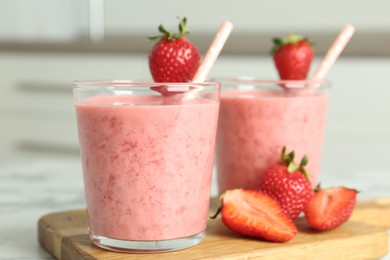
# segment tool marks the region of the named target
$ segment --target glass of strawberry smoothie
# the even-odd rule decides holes
[[[320,165],[328,104],[330,83],[326,81],[311,82],[307,81],[271,81],[252,79],[224,79],[214,79],[222,83],[221,101],[217,140],[217,155],[218,189],[220,194],[229,189],[240,188],[257,189],[259,184],[259,177],[266,168],[279,162],[282,149],[285,145],[288,151],[295,150],[295,157],[298,161],[306,154],[309,159],[307,167],[310,173],[310,180],[313,185],[317,184]]]
[[[211,181],[219,108],[219,83],[140,83],[118,82],[75,82],[74,93],[89,225],[90,237],[93,243],[100,247],[115,251],[149,253],[179,250],[193,246],[201,242],[204,238],[208,215]]]

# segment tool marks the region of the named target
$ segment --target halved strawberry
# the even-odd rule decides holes
[[[290,218],[286,214],[277,202],[270,196],[260,191],[256,190],[235,189],[226,191],[221,197],[222,198],[221,213],[222,221],[226,227],[234,231],[247,236],[260,238],[275,242],[285,242],[291,240],[297,232],[297,228]]]
[[[327,230],[332,229],[339,226],[348,220],[352,213],[356,203],[357,191],[353,189],[340,186],[339,187],[325,188],[327,189],[318,188],[315,193],[310,199],[305,211],[305,216],[307,220],[309,225],[313,228],[319,230]]]

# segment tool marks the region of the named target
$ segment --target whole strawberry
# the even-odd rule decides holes
[[[327,189],[320,188],[320,187],[316,189],[315,193],[310,200],[305,210],[305,216],[307,220],[309,225],[313,228],[319,230],[327,230],[332,229],[339,226],[348,220],[352,213],[356,203],[357,191],[353,189],[340,186],[339,187],[325,188]]]
[[[200,64],[200,55],[198,49],[184,36],[190,32],[186,27],[187,19],[184,17],[179,23],[179,33],[170,33],[160,24],[159,29],[162,35],[148,38],[150,39],[158,41],[151,50],[149,54],[149,65],[150,71],[155,82],[187,82],[192,80]]]
[[[222,221],[226,227],[236,232],[247,236],[259,238],[275,242],[285,242],[290,240],[297,234],[297,229],[293,221],[287,216],[278,203],[270,196],[258,190],[234,189],[225,192],[221,197],[221,202],[222,202],[218,211],[212,218],[215,218],[220,212],[221,214]]]
[[[277,38],[273,39],[274,46],[272,50],[273,58],[275,65],[278,71],[279,75],[282,80],[304,80],[307,76],[314,56],[313,51],[311,45],[307,39],[297,35],[292,34],[285,38]]]
[[[286,148],[283,146],[282,153],[281,163],[267,168],[261,175],[259,189],[271,196],[276,200],[291,219],[296,219],[301,212],[303,212],[309,200],[313,194],[313,191],[308,177],[308,173],[304,168],[308,162],[307,156],[303,157],[299,165],[294,162],[294,152],[286,153]]]

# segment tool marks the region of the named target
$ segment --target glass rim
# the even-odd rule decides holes
[[[79,81],[75,80],[73,84],[75,88],[83,86],[100,87],[114,87],[118,86],[119,87],[123,86],[128,87],[150,87],[167,86],[171,87],[196,86],[204,87],[213,86],[220,86],[221,83],[216,81],[198,82],[159,82],[137,81],[119,80],[87,81]]]
[[[331,81],[327,79],[313,80],[309,79],[305,80],[289,80],[267,79],[262,79],[254,77],[215,77],[211,80],[219,82],[223,85],[223,83],[238,84],[242,84],[265,85],[278,85],[284,87],[288,89],[296,89],[308,87],[315,85],[319,88],[327,88],[331,87]]]

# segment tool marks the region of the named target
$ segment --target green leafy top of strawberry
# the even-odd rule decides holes
[[[307,179],[309,179],[310,174],[308,170],[304,167],[308,164],[308,158],[306,155],[302,157],[302,158],[299,164],[295,163],[294,160],[295,155],[294,151],[289,152],[291,153],[286,154],[286,147],[284,146],[282,150],[281,161],[282,164],[287,166],[287,171],[291,173],[298,170],[298,171],[302,172]]]
[[[297,44],[302,41],[306,41],[311,45],[313,44],[306,38],[296,34],[290,34],[286,37],[282,38],[273,38],[273,41],[274,45],[271,51],[272,54],[274,54],[279,51],[282,47],[288,44]]]
[[[187,18],[185,16],[183,19],[177,18],[179,19],[179,23],[178,27],[179,31],[178,33],[172,33],[166,30],[162,24],[159,25],[158,29],[161,34],[156,36],[148,37],[149,40],[160,41],[164,39],[166,39],[170,41],[173,41],[178,39],[187,34],[190,34],[190,32],[186,27],[187,22]]]

